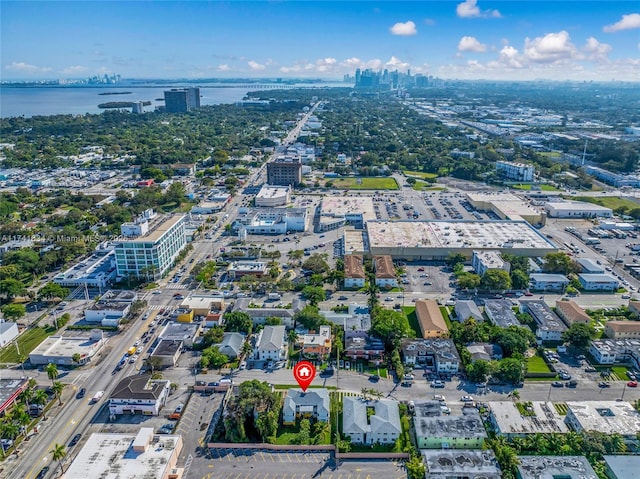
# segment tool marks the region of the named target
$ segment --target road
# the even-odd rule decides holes
[[[237,215],[244,195],[239,195],[232,200],[226,210],[224,222],[214,225],[202,235],[210,234],[212,238],[193,242],[194,250],[185,260],[183,278],[177,283],[170,282],[173,274],[169,275],[158,283],[160,294],[155,294],[151,291],[140,294],[150,305],[151,314],[146,320],[136,319],[124,332],[110,337],[98,358],[87,366],[70,372],[61,380],[68,385],[62,396],[63,405],[52,408],[47,421],[42,421],[40,432],[21,445],[17,455],[12,455],[5,464],[9,465],[0,474],[0,478],[17,479],[33,479],[46,464],[51,468],[46,477],[53,477],[57,464],[52,464],[50,452],[56,444],[67,445],[72,437],[78,433],[86,434],[88,428],[102,408],[106,407],[108,397],[119,380],[138,371],[142,362],[141,356],[135,364],[126,363],[122,370],[113,374],[114,369],[127,350],[149,328],[149,324],[155,317],[159,309],[177,307],[177,302],[172,295],[180,291],[186,294],[193,289],[189,283],[189,272],[198,262],[205,261],[208,255],[215,256],[224,240],[221,236],[224,231],[222,223],[232,223]],[[284,141],[285,145],[294,142],[302,128],[320,103],[316,103],[303,117],[289,133]],[[263,166],[252,174],[248,179],[247,184],[253,184],[260,179],[265,167]],[[93,405],[88,403],[97,391],[105,391],[102,400]],[[34,371],[33,375],[40,384],[45,385],[49,382],[47,376]],[[22,371],[14,370],[3,373],[3,377],[21,377]],[[77,391],[81,388],[86,388],[86,396],[82,399],[76,399]],[[65,461],[70,461],[80,445],[71,450]]]

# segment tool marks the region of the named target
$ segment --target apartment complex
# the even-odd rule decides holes
[[[116,261],[117,276],[122,277],[132,276],[158,279],[164,275],[171,267],[182,249],[186,246],[185,225],[185,215],[158,216],[151,211],[147,211],[133,223],[124,223],[121,227],[121,233],[126,238],[115,241]]]
[[[534,179],[535,169],[533,165],[503,161],[496,161],[496,172],[501,176],[507,179],[511,180],[527,182],[532,182]]]

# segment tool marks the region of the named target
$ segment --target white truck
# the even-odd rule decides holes
[[[103,397],[104,393],[104,391],[97,391],[93,397],[92,398],[90,403],[93,404],[97,403]]]

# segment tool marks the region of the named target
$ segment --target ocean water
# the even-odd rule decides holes
[[[164,101],[155,101],[164,97],[164,90],[183,87],[178,85],[124,86],[120,85],[116,87],[105,86],[99,87],[0,87],[0,117],[4,118],[18,116],[30,117],[40,115],[73,114],[98,113],[106,110],[98,108],[98,104],[115,101],[150,101],[151,105],[144,107],[145,111],[153,111],[156,106],[164,105]],[[223,86],[218,85],[190,85],[200,87],[202,105],[227,104],[242,100],[248,91],[261,89],[259,85],[247,85],[235,86],[231,84]],[[321,86],[326,87],[349,85],[335,83],[319,84],[317,85],[307,84],[299,85],[303,87]],[[107,92],[131,92],[131,94],[115,95],[98,95]],[[276,85],[270,84],[264,88],[272,88]]]

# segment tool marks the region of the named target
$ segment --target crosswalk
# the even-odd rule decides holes
[[[181,289],[185,289],[185,285],[180,283],[170,283],[165,286],[165,289],[170,289],[174,290]]]
[[[165,308],[166,308],[166,306],[159,304],[155,304],[157,305],[150,305],[145,309],[152,310],[159,310]]]

